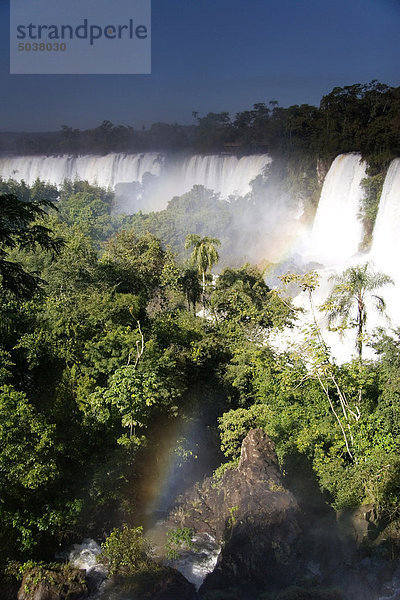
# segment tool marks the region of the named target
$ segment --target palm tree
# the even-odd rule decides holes
[[[220,241],[216,238],[211,238],[207,236],[202,238],[196,234],[188,234],[185,240],[185,248],[194,247],[191,256],[191,261],[198,271],[202,278],[202,297],[203,309],[205,309],[206,274],[219,260],[219,255],[216,247],[220,245]]]
[[[384,313],[386,306],[384,299],[379,295],[372,293],[385,285],[394,283],[390,277],[380,272],[373,272],[370,265],[367,261],[364,265],[360,265],[346,269],[341,275],[329,278],[335,282],[335,286],[324,304],[324,308],[328,310],[328,317],[329,327],[338,322],[342,330],[350,325],[349,320],[355,317],[353,324],[357,327],[356,346],[360,361],[362,357],[363,337],[367,319],[367,306],[371,300],[379,312]]]
[[[182,287],[188,303],[188,308],[190,312],[191,305],[195,314],[196,305],[197,301],[199,301],[201,297],[201,288],[200,284],[197,270],[194,268],[187,268],[183,273],[180,278],[180,283]]]

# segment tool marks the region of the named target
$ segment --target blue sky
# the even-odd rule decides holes
[[[9,1],[0,0],[0,130],[17,131],[57,130],[64,124],[81,128],[93,127],[105,119],[138,127],[158,121],[192,123],[192,110],[200,113],[228,111],[232,114],[250,108],[255,103],[277,99],[281,105],[308,103],[318,105],[320,98],[334,87],[377,80],[391,85],[400,86],[400,0],[152,0],[152,75],[9,75]],[[117,14],[119,0],[112,0]]]

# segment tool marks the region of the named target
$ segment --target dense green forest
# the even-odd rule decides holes
[[[294,285],[306,295],[312,308],[319,277],[314,273],[282,276],[279,289],[270,289],[246,240],[251,232],[253,249],[257,247],[269,201],[276,207],[294,194],[305,200],[310,215],[315,208],[322,180],[335,154],[359,150],[369,165],[361,216],[365,230],[364,247],[368,247],[388,161],[400,154],[400,90],[376,82],[334,89],[322,99],[319,108],[304,105],[282,108],[274,101],[237,114],[233,121],[227,113],[195,115],[196,124],[188,127],[161,124],[139,131],[105,122],[95,130],[77,131],[64,126],[59,134],[0,135],[0,149],[19,153],[142,151],[146,149],[209,152],[271,152],[270,178],[257,177],[248,196],[225,201],[200,186],[171,200],[163,212],[116,215],[114,193],[81,181],[67,182],[59,189],[39,181],[32,186],[0,179],[0,503],[0,581],[20,576],[27,561],[52,561],[55,553],[90,535],[100,540],[123,522],[135,527],[142,525],[146,497],[142,486],[149,468],[167,448],[181,457],[183,486],[188,473],[203,477],[188,439],[177,434],[195,423],[202,424],[196,452],[206,454],[217,475],[237,464],[242,440],[250,428],[262,427],[274,441],[284,472],[300,471],[317,482],[326,499],[336,510],[371,503],[379,516],[396,531],[400,518],[400,410],[399,406],[400,332],[382,328],[367,336],[369,308],[367,300],[377,289],[392,282],[365,263],[339,274],[323,307],[336,334],[348,328],[355,338],[355,360],[337,366],[315,321],[311,318],[303,344],[278,353],[268,341],[271,334],[295,326],[299,316],[289,297]],[[372,362],[362,356],[366,344],[373,345],[377,358]],[[354,297],[359,305],[355,319],[351,315]]]
[[[367,304],[358,323],[348,319],[352,296],[374,289],[378,277],[366,266],[344,273],[324,308],[343,327],[353,328],[358,350],[353,361],[338,367],[332,358],[315,323],[310,324],[305,346],[278,354],[267,342],[269,333],[295,324],[298,315],[284,286],[297,284],[311,299],[319,280],[315,274],[283,277],[281,292],[269,289],[258,267],[246,264],[221,268],[217,280],[210,277],[211,266],[216,265],[225,240],[190,228],[178,232],[174,251],[165,242],[172,232],[148,233],[142,218],[112,215],[113,194],[83,182],[67,183],[60,189],[38,182],[33,186],[1,181],[0,186],[0,294],[1,304],[0,435],[0,511],[1,515],[0,562],[3,579],[28,560],[52,560],[55,552],[89,535],[100,538],[122,522],[140,526],[140,483],[152,457],[165,451],[160,433],[198,418],[210,435],[203,445],[214,446],[214,458],[227,462],[219,471],[236,465],[241,441],[249,429],[260,426],[274,439],[280,460],[287,471],[308,463],[326,498],[336,509],[372,502],[379,514],[395,523],[399,517],[400,483],[399,332],[380,331],[370,340],[365,334]],[[379,357],[373,362],[362,359],[362,347],[372,343]],[[182,461],[194,460],[183,438],[179,443]],[[200,188],[194,194],[209,194]]]
[[[292,156],[304,160],[305,156],[330,161],[338,154],[353,151],[362,153],[363,157],[368,159],[373,174],[400,152],[400,88],[391,87],[373,80],[370,84],[358,84],[335,88],[321,99],[319,107],[303,104],[284,108],[275,100],[255,104],[252,109],[238,112],[233,119],[228,112],[215,113],[211,112],[203,117],[193,110],[194,125],[156,123],[147,128],[135,129],[130,126],[116,125],[106,120],[97,128],[82,131],[63,124],[59,132],[23,134],[0,133],[0,151],[23,154],[92,153],[159,151],[196,152],[209,153],[226,151],[242,153],[257,152],[269,152],[276,156]]]

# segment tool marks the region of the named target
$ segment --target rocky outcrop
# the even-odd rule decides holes
[[[330,165],[327,161],[320,158],[318,158],[316,167],[318,184],[322,186],[326,176],[329,170]]]
[[[105,585],[101,596],[102,600],[126,600],[128,596],[130,600],[196,600],[197,596],[195,588],[181,573],[171,567],[154,564],[148,571],[144,570],[136,576],[128,577],[118,577],[109,580]],[[56,569],[51,569],[40,567],[36,567],[25,573],[18,595],[18,600],[83,600],[89,596],[88,588],[85,578],[85,570],[72,568],[66,565]]]
[[[158,565],[158,566],[149,570],[148,572],[144,571],[137,576],[126,578],[119,577],[109,581],[105,587],[101,596],[102,600],[140,600],[196,600],[197,596],[195,588],[180,572],[171,567]]]
[[[237,469],[227,471],[219,481],[209,478],[186,494],[170,518],[174,526],[192,528],[198,533],[207,533],[213,536],[222,547],[217,563],[212,573],[208,574],[199,591],[200,598],[239,598],[243,600],[266,597],[278,599],[334,600],[360,598],[364,600],[398,600],[400,596],[400,536],[397,523],[387,524],[380,520],[373,506],[367,505],[335,513],[319,489],[312,470],[303,458],[295,457],[285,465],[288,473],[285,481],[281,475],[273,443],[262,430],[254,430],[249,432],[242,445],[240,461]]]
[[[284,582],[286,586],[296,579],[300,565],[297,549],[300,530],[299,521],[300,513],[297,501],[284,485],[273,443],[264,431],[256,429],[249,432],[242,445],[240,461],[237,469],[227,471],[219,482],[209,478],[203,484],[190,492],[175,513],[175,524],[181,527],[192,527],[198,532],[208,532],[222,543],[222,550],[215,569],[206,579],[200,591],[230,587],[233,581],[240,585],[265,589],[278,587]]]
[[[195,600],[197,596],[194,586],[180,573],[173,568],[164,566],[158,579],[154,586],[146,594],[138,596],[138,600]]]
[[[81,569],[76,569],[68,567],[60,567],[60,569],[50,569],[39,567],[34,567],[25,573],[21,586],[18,593],[18,600],[82,600],[88,596],[88,590],[85,578],[85,571]]]
[[[377,511],[372,504],[368,504],[352,509],[345,509],[337,512],[338,530],[341,537],[346,544],[353,542],[358,545],[367,544],[375,540],[385,524],[380,521],[377,515]]]

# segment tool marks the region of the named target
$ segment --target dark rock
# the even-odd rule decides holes
[[[351,509],[345,509],[338,512],[337,517],[340,535],[346,543],[353,541],[358,545],[364,544],[374,540],[378,537],[381,525],[373,505],[363,505],[357,508]]]
[[[253,429],[243,441],[238,469],[227,471],[219,482],[210,478],[188,492],[170,518],[175,526],[192,528],[197,532],[207,532],[214,536],[222,548],[216,567],[206,578],[198,593],[206,599],[227,598],[233,595],[232,589],[237,588],[239,600],[251,600],[265,598],[313,600],[329,600],[361,598],[365,600],[376,600],[385,595],[392,600],[400,599],[400,562],[395,558],[400,547],[400,534],[381,522],[372,504],[343,511],[337,514],[328,506],[318,487],[313,487],[311,475],[299,464],[296,476],[291,475],[289,480],[296,495],[289,491],[281,474],[273,443],[263,431]]]
[[[276,600],[343,600],[343,596],[340,590],[335,589],[313,588],[305,588],[296,586],[292,586],[280,592],[276,597]]]
[[[251,430],[243,442],[239,467],[235,470],[226,471],[219,483],[207,478],[202,486],[190,492],[176,513],[175,524],[194,528],[198,532],[210,532],[223,546],[214,572],[208,575],[200,591],[230,588],[233,582],[238,585],[250,585],[256,588],[274,588],[283,582],[287,585],[296,579],[300,566],[297,550],[297,544],[300,531],[299,523],[300,511],[295,498],[284,486],[273,443],[263,430]]]
[[[194,586],[180,573],[176,570],[170,567],[162,567],[162,575],[156,583],[154,587],[147,595],[143,596],[143,600],[148,598],[148,600],[195,600],[197,596]]]
[[[13,581],[14,582],[0,582],[0,596],[1,600],[14,600],[17,598],[18,588],[19,590],[19,585],[18,583]]]
[[[165,566],[158,566],[148,571],[144,571],[137,575],[129,578],[118,578],[109,581],[102,595],[102,600],[192,600],[196,600],[197,596],[195,588],[183,575],[173,568]]]
[[[18,592],[18,600],[81,600],[88,597],[88,590],[85,578],[85,570],[76,569],[66,566],[62,566],[58,569],[49,569],[41,567],[34,567],[25,573],[21,586]]]

